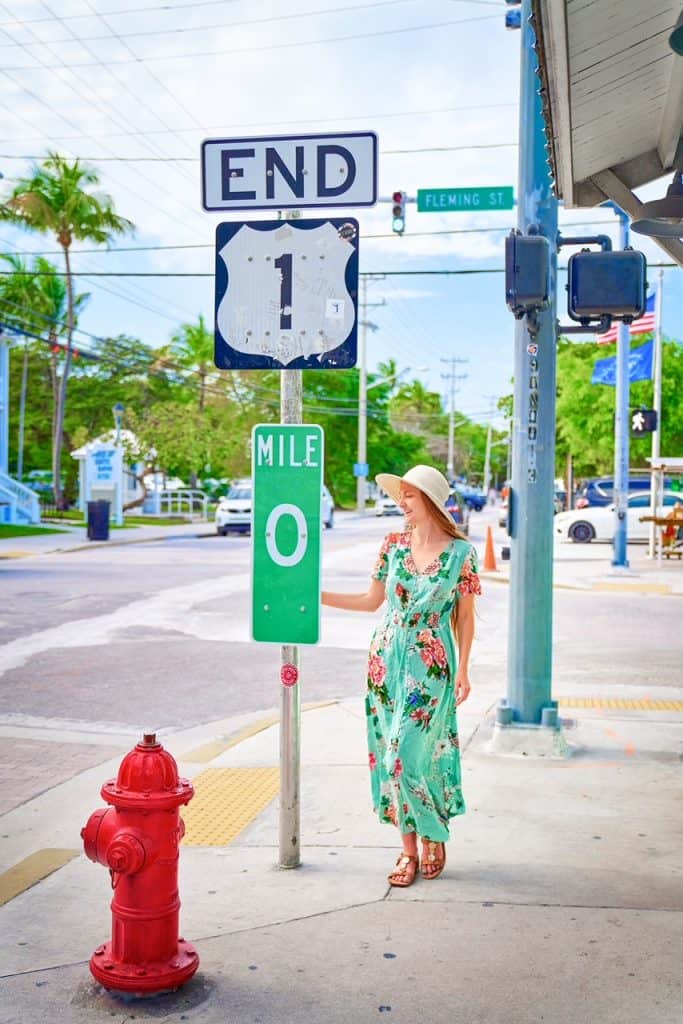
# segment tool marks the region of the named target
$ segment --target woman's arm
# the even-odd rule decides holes
[[[458,666],[455,679],[455,687],[456,707],[465,701],[469,695],[471,688],[469,678],[469,658],[474,636],[474,594],[468,594],[459,596],[457,607],[457,616],[455,624],[455,632],[458,648]]]
[[[459,597],[457,608],[457,615],[455,627],[455,631],[458,647],[458,666],[466,671],[468,670],[470,653],[474,637],[474,594],[466,594]]]
[[[380,607],[385,598],[385,584],[373,578],[366,593],[360,594],[351,594],[323,591],[321,596],[322,604],[346,610],[374,612]]]

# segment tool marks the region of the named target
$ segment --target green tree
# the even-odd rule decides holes
[[[62,340],[66,332],[67,293],[64,278],[59,275],[55,266],[44,257],[36,257],[31,265],[18,255],[3,254],[1,258],[11,269],[9,276],[0,276],[0,309],[3,320],[24,337],[21,383],[18,390],[20,395],[19,420],[16,462],[18,476],[23,476],[24,425],[29,376],[29,352],[36,347],[36,339],[43,339],[48,345],[41,345],[47,358],[42,365],[49,375],[51,402],[41,401],[41,411],[52,405],[52,432],[50,436],[54,436],[58,396],[58,361],[63,352]],[[77,315],[90,297],[86,293],[74,296],[74,310]]]
[[[56,153],[51,153],[41,164],[34,164],[30,176],[17,180],[9,197],[0,208],[0,218],[13,221],[33,231],[54,235],[64,255],[67,294],[66,347],[57,393],[57,403],[53,437],[52,463],[56,503],[62,506],[61,471],[64,421],[68,383],[73,353],[73,334],[76,321],[76,308],[70,250],[74,239],[99,244],[108,244],[114,236],[132,229],[132,223],[116,213],[111,198],[91,190],[100,182],[96,171],[77,160],[70,162]]]
[[[214,332],[207,328],[203,315],[199,314],[197,323],[183,323],[173,335],[167,350],[168,356],[180,366],[193,372],[197,377],[198,412],[203,412],[206,403],[207,387],[212,377],[216,378],[216,370],[214,362]]]
[[[591,379],[595,361],[615,351],[593,343],[575,343],[561,338],[558,349],[557,448],[558,467],[562,465],[568,453],[572,454],[576,476],[585,476],[612,473],[614,462],[614,435],[615,387],[592,384]],[[668,340],[662,345],[662,407],[660,448],[663,454],[677,455],[683,448],[683,347],[678,342]],[[653,399],[653,381],[638,381],[630,385],[630,407],[651,407]],[[630,441],[630,463],[632,467],[647,467],[646,459],[651,450],[651,440],[649,436]]]

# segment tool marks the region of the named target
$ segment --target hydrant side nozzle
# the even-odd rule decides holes
[[[147,857],[146,843],[130,832],[119,832],[113,837],[106,850],[106,863],[115,873],[130,875],[139,872],[145,864]]]

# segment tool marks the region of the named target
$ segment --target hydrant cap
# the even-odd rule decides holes
[[[125,756],[119,768],[117,779],[106,782],[100,791],[107,802],[116,806],[138,809],[170,809],[188,801],[193,795],[193,787],[188,780],[179,778],[176,760],[156,740],[155,734],[145,734],[143,740]]]

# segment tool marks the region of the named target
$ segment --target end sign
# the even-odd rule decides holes
[[[320,638],[321,511],[323,478],[324,440],[322,427],[315,425],[274,425],[257,425],[252,433],[253,518],[252,533],[252,637],[255,641],[282,644],[316,644]]]

